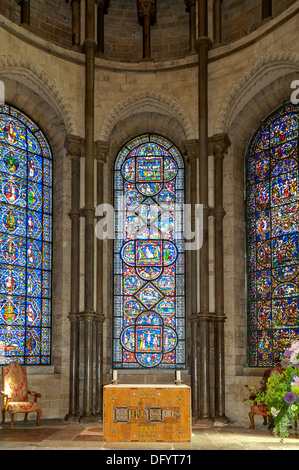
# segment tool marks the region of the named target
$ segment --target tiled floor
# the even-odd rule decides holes
[[[36,427],[34,420],[27,423],[19,421],[15,423],[14,429],[9,429],[9,423],[0,425],[0,450],[88,450],[125,451],[146,450],[152,452],[163,450],[167,451],[228,450],[299,450],[299,436],[296,430],[290,430],[290,435],[282,444],[277,437],[273,436],[265,426],[257,424],[255,430],[233,423],[223,426],[214,426],[207,428],[192,427],[192,440],[188,443],[136,443],[104,442],[102,425],[94,423],[88,425],[69,423],[57,420],[41,420],[41,427]]]

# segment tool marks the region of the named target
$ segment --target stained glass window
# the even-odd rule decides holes
[[[160,136],[146,134],[133,139],[123,147],[116,158],[114,170],[114,201],[116,234],[114,244],[114,314],[113,337],[113,367],[118,369],[137,368],[183,369],[185,365],[185,263],[183,227],[184,183],[184,162],[178,149],[168,140]]]
[[[287,103],[277,110],[262,123],[250,144],[247,159],[247,213],[248,235],[247,249],[248,267],[249,360],[249,366],[272,366],[280,360],[281,354],[285,349],[299,334],[299,291],[298,287],[299,273],[298,229],[299,217],[298,168],[298,106]]]
[[[31,120],[18,110],[8,105],[0,105],[0,282],[0,366],[13,361],[28,365],[41,365],[50,363],[51,290],[52,222],[52,164],[50,148],[43,134]]]

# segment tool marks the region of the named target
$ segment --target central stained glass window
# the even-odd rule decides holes
[[[14,361],[27,365],[41,365],[50,364],[51,334],[51,298],[52,216],[52,156],[48,143],[39,128],[25,115],[13,107],[6,105],[0,105],[0,269],[0,366]]]
[[[157,135],[146,134],[133,139],[122,148],[115,161],[114,176],[115,239],[114,244],[114,314],[113,337],[113,369],[133,368],[185,369],[185,260],[183,226],[184,184],[184,161],[179,151],[169,140]]]
[[[247,160],[247,215],[248,237],[247,249],[248,263],[248,299],[249,321],[249,366],[257,366],[270,367],[280,361],[282,353],[299,335],[299,257],[298,234],[299,219],[298,156],[298,107],[289,103],[284,105],[264,121],[253,138],[249,148]]]

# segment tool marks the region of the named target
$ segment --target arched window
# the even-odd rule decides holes
[[[50,364],[51,290],[52,218],[52,161],[50,148],[44,136],[37,126],[26,116],[18,110],[8,105],[0,105],[0,277],[0,366],[13,361],[28,365]]]
[[[115,226],[116,233],[114,245],[114,314],[113,337],[113,367],[121,369],[128,368],[158,368],[183,369],[185,365],[185,263],[183,227],[184,183],[184,161],[177,148],[168,140],[160,136],[146,134],[133,139],[123,147],[116,158],[114,170],[114,194]]]
[[[298,106],[287,103],[270,115],[261,125],[251,141],[247,156],[247,224],[248,228],[247,247],[248,275],[249,360],[249,366],[272,366],[280,360],[281,354],[290,343],[299,336],[299,290],[298,286],[299,270],[298,230],[299,218],[298,163]]]

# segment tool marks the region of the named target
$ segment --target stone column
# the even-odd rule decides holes
[[[109,3],[110,5],[110,0],[97,0],[97,51],[99,55],[104,55],[104,16],[108,13]]]
[[[73,49],[77,49],[76,50],[80,49],[80,15],[81,17],[80,10],[80,0],[66,0],[67,4],[70,1],[72,9],[72,43]]]
[[[268,18],[272,18],[272,0],[262,0],[262,20],[264,20]]]
[[[105,317],[103,313],[103,239],[97,239],[96,244],[96,309],[97,313],[96,328],[96,403],[95,405],[96,413],[101,420],[103,417],[103,324],[105,320]],[[107,161],[107,157],[109,146],[108,142],[97,141],[97,192],[96,199],[97,197],[97,205],[103,204],[104,198],[103,190],[104,184],[103,173],[104,165]],[[99,221],[101,217],[97,217],[97,221]]]
[[[226,319],[224,312],[224,281],[223,258],[223,220],[225,213],[223,206],[223,160],[228,148],[231,144],[227,134],[219,134],[212,137],[213,147],[213,152],[215,163],[214,187],[215,197],[214,217],[215,221],[215,315],[215,327],[214,331],[215,339],[215,418],[219,421],[227,422],[228,420],[225,415],[225,371],[224,332],[224,323]]]
[[[147,60],[151,60],[151,41],[150,37],[151,29],[151,25],[154,25],[156,21],[156,0],[137,0],[138,16],[139,23],[143,28],[143,59]]]
[[[69,316],[70,324],[70,371],[69,394],[69,412],[65,419],[70,420],[79,420],[79,338],[80,324],[79,319],[80,265],[80,168],[81,146],[81,138],[76,136],[69,135],[66,139],[65,146],[67,150],[66,154],[71,160],[71,208],[69,215],[71,222],[71,275],[70,298],[70,312]]]
[[[196,51],[195,47],[196,39],[196,0],[185,0],[185,9],[189,14],[189,48],[190,52],[194,52]]]
[[[199,69],[198,78],[198,116],[199,162],[199,168],[200,204],[202,204],[203,216],[202,238],[203,242],[200,252],[200,311],[198,317],[198,346],[199,350],[198,363],[199,397],[198,395],[199,411],[197,422],[203,421],[207,424],[211,422],[210,393],[210,327],[209,298],[209,239],[208,222],[210,213],[210,209],[208,203],[208,51],[212,44],[208,34],[208,9],[207,0],[199,0],[198,19],[198,38],[196,42],[196,46],[198,53],[198,64]]]
[[[21,15],[20,22],[23,27],[25,25],[30,26],[30,0],[20,0],[19,3],[21,7]]]
[[[189,319],[191,323],[191,385],[192,413],[193,417],[196,417],[198,413],[198,376],[197,337],[198,330],[197,326],[198,312],[198,274],[197,276],[198,265],[197,252],[185,252],[190,255],[190,269],[187,281],[190,286],[191,306],[190,304],[191,314]],[[197,182],[198,172],[198,140],[191,140],[189,141],[185,141],[184,144],[186,151],[186,159],[189,165],[190,183],[190,201],[192,209],[191,229],[194,233],[195,227],[195,205],[198,204],[198,186]]]
[[[95,33],[95,0],[86,0],[86,10],[85,14],[86,28],[86,38],[84,42],[85,60],[85,206],[83,210],[85,221],[84,270],[84,311],[81,316],[84,330],[84,388],[83,419],[87,419],[94,416],[94,402],[93,398],[94,386],[93,374],[94,370],[93,353],[94,343],[93,339],[94,335],[94,326],[96,318],[96,314],[94,310],[94,265],[95,243],[95,218],[94,195],[94,120],[94,79],[95,55],[96,45],[94,37]]]
[[[214,10],[213,14],[214,20],[214,46],[220,46],[222,43],[222,15],[221,8],[223,0],[214,0]]]

